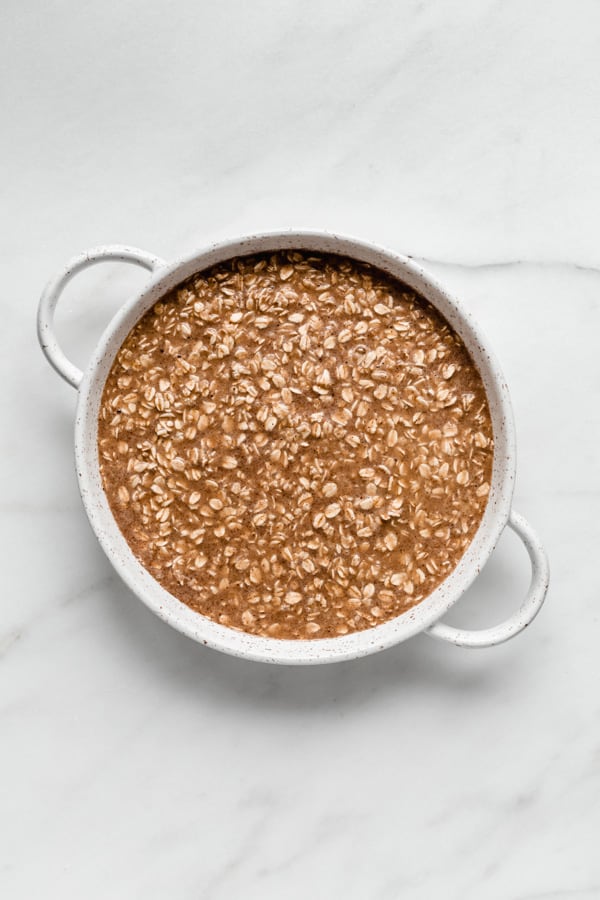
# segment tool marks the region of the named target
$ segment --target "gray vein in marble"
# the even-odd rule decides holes
[[[57,610],[90,598],[102,591],[106,586],[116,581],[117,577],[113,572],[89,584],[74,592],[61,597],[57,603],[48,598],[47,606],[44,612],[38,614],[33,618],[23,622],[5,634],[0,634],[0,660],[6,659],[8,655],[22,639],[27,637],[49,617],[53,616]]]
[[[22,632],[19,630],[11,630],[11,631],[0,636],[0,660],[9,652],[11,648],[21,637]]]
[[[528,893],[515,895],[513,900],[571,900],[571,898],[591,898],[591,900],[597,900],[600,896],[600,883],[591,887],[577,888],[559,888],[554,890]]]
[[[600,265],[582,264],[566,260],[538,260],[525,258],[519,259],[487,259],[476,261],[462,261],[458,260],[427,257],[416,254],[406,254],[425,267],[429,265],[442,268],[450,268],[479,271],[483,272],[521,267],[530,267],[543,270],[554,269],[574,269],[579,271],[600,274]]]
[[[267,828],[272,822],[277,809],[277,803],[273,803],[270,807],[255,818],[243,839],[234,850],[231,857],[223,868],[210,877],[202,886],[202,900],[216,900],[220,897],[227,899],[232,896],[227,885],[238,871],[248,864],[254,850],[258,848]]]

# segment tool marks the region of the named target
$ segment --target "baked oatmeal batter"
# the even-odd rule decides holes
[[[371,628],[404,612],[430,594],[454,569],[477,530],[487,502],[493,458],[492,425],[482,380],[460,338],[430,305],[409,288],[372,267],[338,256],[292,251],[237,258],[195,275],[154,305],[128,335],[107,378],[100,409],[98,438],[102,480],[113,514],[133,552],[159,583],[182,602],[223,625],[274,638],[323,638]]]

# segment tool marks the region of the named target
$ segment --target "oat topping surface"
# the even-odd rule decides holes
[[[158,302],[129,333],[108,376],[100,408],[98,440],[102,480],[114,517],[133,551],[150,573],[178,599],[221,624],[274,638],[322,638],[367,629],[395,617],[430,594],[454,569],[477,529],[487,503],[493,456],[492,426],[482,381],[462,342],[433,308],[413,291],[375,269],[343,257],[296,251],[236,258],[194,276]]]

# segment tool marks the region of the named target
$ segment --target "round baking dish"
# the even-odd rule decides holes
[[[38,309],[38,335],[43,352],[56,371],[78,391],[75,431],[75,455],[80,492],[90,523],[109,560],[134,593],[165,622],[198,642],[230,654],[263,662],[285,664],[317,664],[352,659],[384,649],[422,632],[464,647],[487,647],[501,643],[517,635],[534,619],[545,599],[550,574],[544,550],[530,525],[511,508],[516,464],[514,424],[507,386],[497,363],[473,318],[413,260],[352,238],[325,232],[289,231],[255,235],[215,244],[169,264],[147,252],[124,246],[101,246],[75,257],[45,288]],[[310,640],[285,640],[256,636],[218,624],[185,605],[164,589],[133,555],[113,517],[102,486],[97,449],[98,413],[105,381],[121,345],[133,326],[157,300],[191,275],[233,257],[285,249],[298,249],[343,255],[373,265],[410,286],[434,306],[462,338],[481,375],[488,398],[495,443],[491,488],[487,506],[478,530],[455,570],[423,601],[396,618],[371,629],[333,638]],[[53,330],[54,309],[65,286],[80,270],[103,261],[126,261],[150,271],[150,280],[139,294],[132,297],[109,323],[84,373],[80,372],[61,351]],[[476,631],[455,628],[440,621],[479,574],[507,524],[521,537],[531,559],[532,573],[528,594],[516,613],[498,626]]]

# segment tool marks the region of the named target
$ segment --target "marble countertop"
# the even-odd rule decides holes
[[[459,3],[310,2],[194,4],[183,0],[45,4],[38,0],[2,8],[4,143],[2,153],[2,393],[0,526],[3,548],[0,626],[0,896],[12,900],[48,897],[64,900],[228,900],[232,898],[350,900],[589,900],[600,897],[600,626],[597,557],[600,540],[600,231],[599,5],[480,0]],[[483,325],[511,386],[520,443],[515,505],[538,527],[551,557],[552,583],[546,606],[528,631],[503,647],[472,652],[419,637],[369,659],[326,667],[290,669],[243,662],[202,648],[162,624],[119,582],[92,535],[77,492],[71,444],[76,394],[50,371],[35,342],[35,308],[43,284],[75,252],[102,243],[125,242],[171,258],[217,238],[290,225],[339,230],[415,256],[466,304]],[[145,274],[111,264],[85,274],[69,288],[57,319],[60,336],[73,359],[82,366],[105,323]],[[476,627],[497,622],[517,606],[529,581],[527,557],[515,537],[509,533],[450,621]]]

